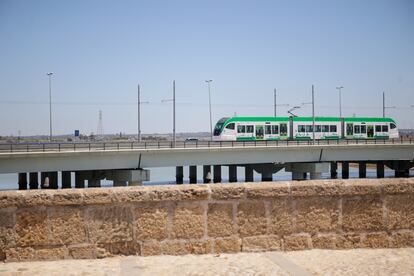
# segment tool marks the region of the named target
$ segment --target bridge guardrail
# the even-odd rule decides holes
[[[399,139],[380,140],[368,139],[355,139],[333,140],[309,140],[302,141],[296,140],[281,140],[249,141],[176,141],[175,144],[171,141],[121,142],[70,142],[56,143],[52,142],[42,143],[8,143],[0,144],[0,153],[29,152],[65,152],[88,151],[95,151],[137,149],[170,149],[175,148],[179,149],[188,148],[222,148],[245,147],[271,147],[302,146],[325,145],[347,145],[370,144],[413,144],[414,140],[410,138],[408,139],[399,138]]]

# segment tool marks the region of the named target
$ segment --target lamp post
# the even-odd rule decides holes
[[[52,101],[51,103],[52,99],[51,92],[52,94],[51,82],[51,78],[53,74],[53,72],[46,73],[49,78],[49,129],[50,133],[49,134],[49,140],[51,143],[52,139]]]
[[[172,102],[173,104],[173,147],[175,147],[176,143],[176,123],[175,116],[176,118],[175,111],[175,106],[176,102],[175,97],[175,79],[173,82],[173,98],[171,99],[167,99],[160,101],[163,102]]]
[[[210,124],[210,131],[211,141],[213,140],[213,136],[212,123],[212,117],[211,100],[211,90],[210,92],[211,86],[210,88],[212,80],[207,80],[205,81],[208,85],[209,101],[209,108]]]
[[[138,142],[141,142],[141,134],[140,117],[140,105],[142,104],[146,104],[150,103],[148,101],[142,102],[141,103],[140,96],[140,86],[138,83],[138,98],[137,102],[138,116]]]
[[[395,106],[386,106],[385,103],[385,92],[383,92],[383,118],[385,118],[385,110],[388,109],[394,109],[397,107]]]
[[[339,114],[340,118],[342,118],[342,114],[341,99],[341,89],[345,87],[341,86],[340,87],[336,87],[336,88],[339,92]]]

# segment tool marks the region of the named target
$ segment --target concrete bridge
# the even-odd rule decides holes
[[[149,169],[155,167],[176,167],[176,182],[183,183],[183,166],[189,166],[190,183],[197,182],[197,166],[203,166],[203,180],[210,183],[212,176],[214,182],[221,182],[221,166],[228,166],[230,182],[237,182],[237,166],[245,167],[245,181],[253,181],[253,170],[261,174],[263,181],[272,180],[272,174],[284,168],[292,173],[292,178],[297,180],[305,179],[308,172],[311,179],[320,178],[322,172],[331,171],[331,177],[336,179],[338,162],[342,163],[342,178],[349,178],[349,162],[359,162],[359,174],[361,178],[366,177],[366,163],[376,164],[378,178],[384,177],[384,165],[394,170],[397,176],[408,176],[409,170],[414,164],[414,140],[341,140],[295,141],[207,142],[198,141],[184,142],[142,142],[118,143],[114,142],[96,143],[52,143],[0,144],[0,173],[19,173],[19,187],[24,190],[29,182],[30,188],[37,188],[39,183],[39,171],[41,187],[57,188],[57,172],[62,171],[62,187],[70,188],[71,172],[75,172],[75,187],[85,187],[85,180],[88,180],[88,187],[98,187],[101,179],[114,180],[114,185],[138,184],[149,179]]]

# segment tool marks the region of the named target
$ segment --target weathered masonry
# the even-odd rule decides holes
[[[25,191],[0,191],[0,259],[10,261],[78,258],[97,258],[118,254],[137,254],[142,256],[164,254],[195,254],[276,250],[296,250],[318,248],[339,249],[365,247],[369,248],[406,247],[414,246],[414,179],[396,179],[358,180],[326,180],[214,185],[195,185],[144,187],[121,187],[110,189],[47,190]]]

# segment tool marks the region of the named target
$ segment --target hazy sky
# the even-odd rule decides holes
[[[141,83],[142,99],[151,103],[142,106],[142,132],[170,132],[172,127],[172,105],[160,100],[172,98],[172,81],[176,79],[177,109],[177,131],[209,131],[207,79],[212,79],[213,122],[224,116],[239,115],[260,116],[273,114],[273,89],[277,87],[279,103],[298,105],[311,100],[311,84],[315,85],[316,115],[339,115],[337,86],[343,85],[343,115],[348,116],[382,116],[382,91],[386,91],[387,105],[397,107],[387,110],[387,115],[395,118],[401,127],[414,127],[414,0],[339,1],[226,1],[41,1],[0,0],[0,135],[35,134],[49,134],[48,80],[46,72],[55,72],[52,82],[53,100],[53,129],[56,134],[72,133],[75,128],[86,134],[97,131],[99,109],[103,112],[104,133],[124,132],[137,133],[137,84]],[[311,115],[310,105],[305,105],[296,114]],[[288,107],[280,107],[277,114],[286,116]]]

